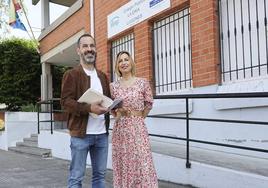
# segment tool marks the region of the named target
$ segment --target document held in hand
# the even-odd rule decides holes
[[[91,88],[89,88],[78,100],[78,102],[82,103],[86,103],[90,104],[101,101],[102,99],[102,101],[101,105],[106,108],[108,108],[108,113],[111,110],[118,108],[122,103],[122,101],[121,99],[117,99],[113,101],[113,100],[99,92]],[[89,113],[94,117],[98,116],[97,115],[93,113]]]

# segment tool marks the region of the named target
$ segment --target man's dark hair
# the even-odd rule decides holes
[[[91,35],[87,33],[86,33],[82,35],[81,35],[78,40],[77,43],[78,48],[80,46],[80,42],[81,38],[86,37],[91,37],[94,41],[94,43],[96,43],[94,37]]]

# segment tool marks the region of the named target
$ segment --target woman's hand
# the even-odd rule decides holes
[[[114,110],[115,114],[114,116],[116,121],[117,121],[121,118],[122,114],[124,116],[126,116],[131,113],[130,112],[128,109],[124,108],[116,108],[118,109]]]
[[[151,109],[145,108],[143,111],[143,118],[146,118],[149,113]]]

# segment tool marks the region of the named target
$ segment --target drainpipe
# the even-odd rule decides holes
[[[94,28],[95,30],[94,25],[94,0],[90,0],[90,33],[94,38]]]

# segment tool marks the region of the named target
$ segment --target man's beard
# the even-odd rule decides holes
[[[96,60],[96,53],[94,52],[87,52],[89,53],[85,53],[81,55],[81,57],[83,60],[83,61],[85,64],[94,65]]]

